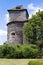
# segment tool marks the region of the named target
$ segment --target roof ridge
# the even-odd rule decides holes
[[[8,10],[20,10],[24,9],[23,5],[19,5],[15,7]]]

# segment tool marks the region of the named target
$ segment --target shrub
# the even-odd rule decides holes
[[[37,46],[32,44],[24,45],[14,45],[16,46],[12,45],[5,44],[5,45],[0,46],[0,58],[39,58],[39,54],[40,56],[39,50],[38,52],[38,47]],[[41,51],[42,53],[41,55],[42,57],[40,57],[41,58],[43,58],[43,57],[43,51]]]
[[[30,45],[26,46],[22,49],[23,57],[26,58],[36,58],[38,54],[38,49],[32,46],[33,45]]]
[[[30,65],[43,65],[43,62],[35,61],[31,61],[27,64]]]
[[[3,46],[0,45],[0,58],[4,57],[3,56],[2,49]]]
[[[6,44],[7,45],[3,45],[2,50],[3,58],[13,58],[14,56],[15,47],[11,46]]]

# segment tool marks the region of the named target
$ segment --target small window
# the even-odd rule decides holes
[[[10,33],[13,35],[15,35],[15,33]]]
[[[11,33],[12,39],[15,39],[15,33]]]

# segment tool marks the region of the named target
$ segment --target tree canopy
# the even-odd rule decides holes
[[[38,44],[39,45],[43,43],[43,11],[38,10],[40,11],[36,12],[36,13],[37,14],[33,15],[32,16],[29,20],[27,24],[23,27],[23,32],[25,36],[25,38],[29,43]],[[42,46],[43,46],[43,45],[42,44]]]

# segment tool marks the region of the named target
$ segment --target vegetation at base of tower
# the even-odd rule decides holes
[[[14,45],[8,45],[8,44],[0,45],[0,58],[11,58],[14,59],[14,58],[17,58],[18,59],[18,58],[22,58],[23,59],[23,58],[43,58],[43,48],[41,53],[38,51],[38,46],[32,44],[28,44],[28,45],[15,45],[15,46]],[[40,55],[41,54],[41,55]]]
[[[41,50],[43,47],[43,11],[38,10],[40,11],[36,12],[36,13],[37,14],[33,15],[32,16],[29,20],[29,21],[23,28],[23,32],[25,36],[25,39],[28,40],[29,43],[35,44],[39,46],[39,50]]]
[[[43,65],[43,62],[41,62],[34,60],[36,61],[29,61],[28,65]]]

